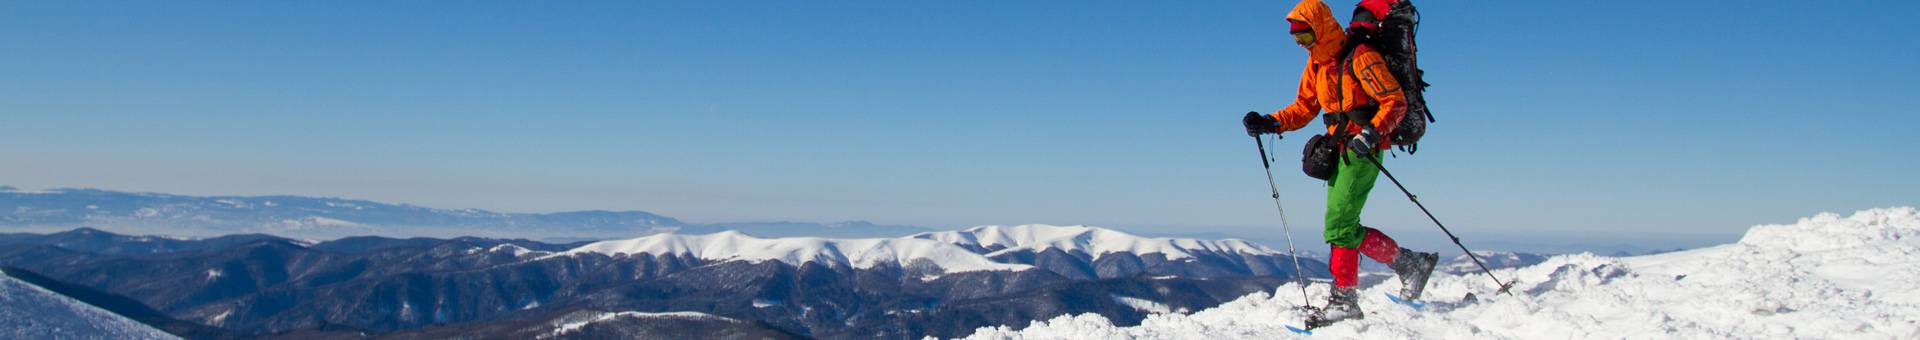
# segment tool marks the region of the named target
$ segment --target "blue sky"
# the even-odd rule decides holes
[[[1246,110],[1272,111],[1290,100],[1305,53],[1285,36],[1286,1],[1145,2],[1141,1],[951,2],[883,1],[517,2],[0,2],[0,183],[29,188],[80,187],[193,194],[299,194],[521,212],[594,209],[645,210],[694,221],[853,220],[945,227],[995,223],[1097,224],[1134,230],[1272,236],[1278,226],[1250,142],[1236,122]],[[1418,156],[1389,159],[1387,165],[1455,230],[1470,235],[1709,235],[1726,241],[1751,224],[1788,222],[1814,213],[1916,204],[1915,153],[1903,147],[1920,119],[1909,105],[1920,69],[1915,26],[1900,23],[1917,5],[1901,2],[1466,2],[1423,3],[1422,62],[1434,86],[1427,95],[1438,119]],[[1277,145],[1277,175],[1298,236],[1316,239],[1324,188],[1293,170],[1302,132]],[[1376,189],[1365,221],[1393,232],[1431,235],[1433,227],[1391,186]],[[1329,3],[1344,14],[1352,1]]]

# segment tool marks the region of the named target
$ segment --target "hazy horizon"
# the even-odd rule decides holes
[[[1630,234],[1557,231],[1534,231],[1526,232],[1473,230],[1456,232],[1470,249],[1477,251],[1511,251],[1533,253],[1561,253],[1592,252],[1605,255],[1622,252],[1634,254],[1730,243],[1738,239],[1741,234],[1671,232]],[[987,225],[1021,225],[1025,224],[1084,225],[1112,229],[1144,236],[1210,239],[1237,238],[1279,249],[1285,248],[1285,237],[1277,226],[1270,230],[1239,230],[1227,228],[1199,228],[1207,231],[1194,231],[1196,226],[1119,226],[1076,223],[996,223]],[[491,231],[481,233],[470,230],[414,226],[402,232],[392,230],[326,237],[303,235],[275,234],[284,237],[321,241],[350,236],[421,237],[449,238],[468,237],[522,238],[539,241],[564,242],[580,240],[625,238],[618,236],[594,237],[545,237],[535,234],[516,234]],[[864,220],[830,221],[812,221],[789,219],[722,221],[693,221],[681,219],[671,213],[635,208],[609,211],[633,211],[659,215],[689,223],[721,226],[771,223],[826,224],[849,222],[863,222],[882,227],[900,227],[900,236],[927,230],[957,230],[981,225],[936,226],[886,223]],[[1437,228],[1429,225],[1386,227],[1406,246],[1452,254],[1459,252]],[[110,188],[29,188],[0,184],[0,188],[22,193],[48,193],[55,190],[71,189],[212,198],[219,197],[304,197],[360,201],[448,210],[470,209],[463,207],[442,207],[348,197],[319,197],[295,195],[189,195],[176,193],[123,191]],[[102,226],[78,226],[134,235],[207,237],[232,234],[169,230],[162,227]],[[1325,251],[1318,246],[1317,235],[1295,230],[1295,244],[1301,252],[1324,255]],[[0,233],[11,232],[50,233],[73,230],[72,226],[0,226]],[[564,210],[525,212],[495,212],[514,214],[546,214],[585,211]],[[1780,220],[1769,224],[1789,223]]]

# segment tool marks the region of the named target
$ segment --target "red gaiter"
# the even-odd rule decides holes
[[[1331,246],[1330,271],[1334,278],[1334,284],[1336,288],[1354,288],[1357,284],[1358,256],[1362,253],[1376,262],[1385,263],[1390,263],[1398,256],[1399,248],[1394,240],[1373,228],[1365,228],[1365,235],[1359,248],[1351,248],[1336,246]]]

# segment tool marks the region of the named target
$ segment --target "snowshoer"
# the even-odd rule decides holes
[[[1347,45],[1347,36],[1327,5],[1319,0],[1303,0],[1286,16],[1294,41],[1308,50],[1309,59],[1301,77],[1296,97],[1292,103],[1272,114],[1250,113],[1242,120],[1250,134],[1275,133],[1300,129],[1319,118],[1324,110],[1329,136],[1335,136],[1335,151],[1346,154],[1342,161],[1336,161],[1329,182],[1324,238],[1331,246],[1330,270],[1335,281],[1327,306],[1310,314],[1307,326],[1312,328],[1347,319],[1363,318],[1356,292],[1359,255],[1363,255],[1377,262],[1389,264],[1403,283],[1401,297],[1411,300],[1420,296],[1438,258],[1436,253],[1417,252],[1399,247],[1394,240],[1378,230],[1360,224],[1360,215],[1380,170],[1376,164],[1359,157],[1376,157],[1379,152],[1389,150],[1391,141],[1386,138],[1402,119],[1406,105],[1400,86],[1390,73],[1381,55],[1364,45]]]

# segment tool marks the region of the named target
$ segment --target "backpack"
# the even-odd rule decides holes
[[[1363,0],[1357,5],[1347,30],[1349,48],[1362,44],[1377,52],[1386,62],[1386,66],[1401,86],[1407,106],[1404,116],[1388,138],[1403,151],[1412,154],[1417,150],[1417,144],[1426,131],[1427,123],[1435,121],[1424,100],[1423,91],[1430,85],[1423,80],[1423,71],[1417,65],[1417,45],[1415,40],[1420,18],[1419,12],[1409,0]]]

